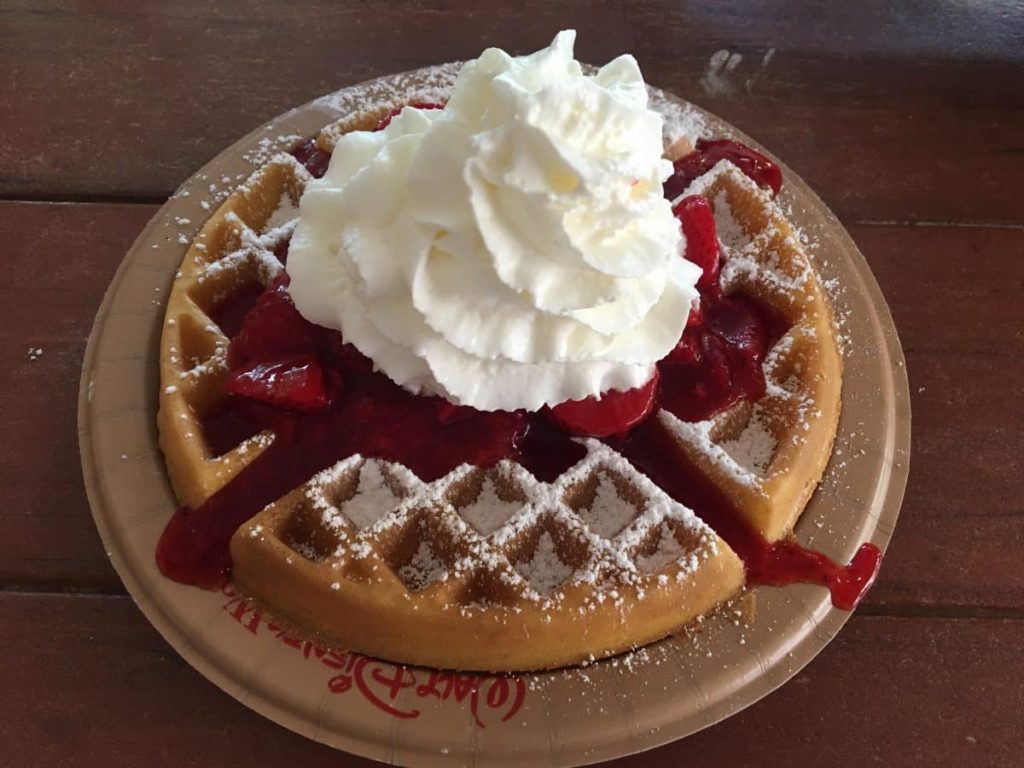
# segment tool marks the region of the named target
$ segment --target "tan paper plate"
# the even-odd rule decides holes
[[[358,754],[403,765],[578,765],[638,752],[693,733],[754,703],[793,676],[831,640],[850,615],[832,607],[824,587],[757,588],[755,618],[719,613],[703,622],[700,631],[582,669],[509,677],[448,673],[400,667],[352,654],[328,652],[278,626],[230,588],[219,594],[186,587],[162,577],[154,563],[154,545],[176,505],[157,443],[158,346],[165,300],[188,243],[212,210],[211,194],[227,194],[275,147],[286,148],[367,101],[409,97],[430,98],[431,86],[452,73],[449,67],[391,76],[334,94],[280,116],[233,145],[195,174],[149,223],[122,262],[97,315],[83,365],[79,405],[79,436],[85,482],[95,521],[112,562],[141,610],[175,649],[201,673],[244,704],[280,724],[316,740]],[[781,200],[816,247],[810,251],[823,277],[839,286],[834,299],[848,341],[839,436],[828,472],[796,528],[797,539],[845,563],[864,540],[885,549],[893,530],[907,479],[910,435],[909,393],[902,353],[888,308],[861,254],[835,217],[794,173],[784,166],[785,182]],[[703,113],[711,134],[753,142],[717,118]]]

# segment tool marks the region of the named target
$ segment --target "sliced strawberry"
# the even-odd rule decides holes
[[[771,190],[773,196],[777,195],[782,185],[782,173],[778,166],[764,155],[739,142],[728,140],[711,140],[699,139],[694,151],[674,162],[674,174],[664,184],[664,195],[671,200],[681,195],[693,180],[707,172],[722,160],[730,161],[762,188]]]
[[[400,114],[405,107],[411,107],[423,110],[438,109],[443,109],[445,105],[438,103],[418,101],[414,101],[395,108],[382,119],[377,126],[376,130],[382,130],[388,126],[394,117]]]
[[[313,354],[317,348],[319,329],[300,315],[286,289],[286,280],[277,280],[260,297],[245,317],[239,332],[232,340],[229,349],[229,364],[233,369],[254,361],[275,361],[304,354]]]
[[[607,391],[599,398],[592,396],[581,400],[567,401],[550,408],[547,412],[551,420],[572,434],[596,437],[604,437],[625,433],[648,416],[654,407],[659,375],[656,368],[654,376],[644,385],[627,391]]]
[[[261,362],[251,363],[233,371],[229,377],[226,389],[228,393],[252,399],[264,403],[294,410],[309,411],[321,410],[329,404],[331,399],[326,386],[323,370],[315,358],[307,356],[274,363]],[[340,388],[340,379],[334,386]]]
[[[695,195],[684,198],[673,208],[673,212],[680,221],[686,240],[686,250],[685,257],[702,268],[703,273],[696,286],[701,290],[717,285],[720,266],[720,252],[713,210],[709,202],[703,197]]]

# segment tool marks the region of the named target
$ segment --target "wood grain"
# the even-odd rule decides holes
[[[0,241],[3,245],[8,279],[0,281],[0,301],[4,321],[0,326],[0,355],[7,363],[0,368],[0,424],[4,424],[4,438],[0,443],[0,507],[3,511],[6,534],[0,537],[0,585],[84,589],[121,590],[120,582],[105,556],[92,522],[78,460],[77,391],[85,345],[99,304],[123,255],[156,208],[151,206],[18,203],[0,203]],[[42,356],[31,360],[29,348],[42,348]]]
[[[557,28],[577,26],[580,58],[601,63],[626,50],[636,54],[649,81],[706,106],[762,141],[795,168],[844,219],[1024,222],[1024,196],[1005,194],[1024,178],[1024,71],[1018,3],[940,4],[914,0],[894,11],[889,3],[821,4],[810,0],[788,3],[785,11],[739,3],[676,4],[646,0],[614,4],[526,2],[399,2],[376,5],[371,13],[359,2],[260,0],[242,5],[146,0],[128,5],[108,0],[75,5],[43,0],[7,0],[0,13],[0,197],[36,199],[161,199],[227,144],[273,116],[324,93],[378,75],[474,56],[493,43],[521,53],[545,45]]]
[[[1024,305],[1019,298],[1024,287],[1024,230],[947,227],[853,227],[851,232],[869,262],[890,306],[907,358],[913,413],[911,473],[900,518],[877,588],[871,595],[871,605],[972,607],[1014,612],[1024,608],[1024,570],[1018,566],[1024,543],[1024,399],[1019,396],[1024,369]]]
[[[1024,707],[1024,675],[1019,660],[1024,651],[1024,622],[1017,620],[959,620],[856,617],[809,667],[772,696],[728,720],[683,741],[616,762],[621,766],[793,765],[1014,765],[1019,760],[1019,713]],[[271,725],[202,678],[169,648],[127,597],[0,594],[0,643],[7,650],[0,658],[0,678],[6,689],[22,692],[5,702],[0,755],[12,755],[32,744],[33,764],[91,766],[123,765],[170,766],[246,765],[367,766],[374,763],[344,755]]]

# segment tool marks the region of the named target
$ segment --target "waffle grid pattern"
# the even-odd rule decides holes
[[[540,482],[518,465],[507,460],[486,471],[465,465],[433,483],[424,483],[401,465],[353,456],[318,474],[294,496],[288,521],[278,534],[291,549],[333,572],[333,577],[379,582],[399,592],[418,593],[442,610],[457,609],[469,611],[501,605],[514,609],[527,599],[552,609],[566,597],[565,586],[590,585],[594,598],[582,601],[583,609],[620,597],[618,588],[626,584],[645,590],[688,578],[705,559],[718,553],[718,538],[690,510],[674,501],[611,449],[595,441],[586,441],[588,455],[553,483]],[[258,537],[268,534],[258,518],[241,530],[241,536]],[[483,603],[470,600],[486,584],[492,587]]]
[[[842,364],[829,299],[801,243],[778,204],[733,165],[723,161],[693,183],[685,194],[703,194],[712,204],[725,255],[721,280],[726,293],[742,290],[764,301],[786,317],[791,327],[769,351],[763,366],[767,386],[766,393],[756,404],[743,402],[707,421],[687,424],[664,410],[658,415],[689,457],[724,491],[757,529],[771,541],[790,533],[826,467],[837,427],[840,407]]]

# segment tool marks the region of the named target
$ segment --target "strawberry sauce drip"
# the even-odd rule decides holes
[[[833,605],[844,610],[853,610],[873,584],[881,564],[881,551],[870,542],[862,545],[849,565],[841,567],[822,553],[804,547],[791,539],[770,542],[754,530],[722,492],[697,470],[664,427],[655,419],[651,419],[627,437],[610,442],[612,446],[674,499],[694,510],[736,553],[745,564],[747,585],[784,586],[795,583],[808,583],[828,587]]]
[[[762,365],[766,353],[787,329],[786,319],[762,302],[740,293],[724,295],[718,280],[721,260],[711,209],[701,198],[684,198],[676,208],[688,244],[687,257],[702,267],[700,308],[694,307],[678,347],[657,365],[657,376],[639,389],[566,403],[538,412],[482,412],[431,396],[417,396],[394,384],[336,332],[309,323],[296,310],[287,291],[287,273],[260,293],[247,289],[210,313],[231,341],[228,358],[232,370],[223,404],[202,419],[205,437],[215,456],[225,454],[246,438],[268,430],[275,439],[262,453],[200,507],[178,509],[158,542],[156,560],[163,574],[177,581],[211,589],[231,577],[230,539],[241,524],[321,470],[355,454],[402,463],[429,483],[464,463],[486,468],[505,458],[515,460],[540,480],[551,483],[587,453],[574,434],[600,437],[674,498],[694,510],[738,553],[746,567],[748,584],[784,585],[800,582],[827,586],[835,606],[851,611],[874,582],[882,555],[875,545],[865,543],[845,568],[789,539],[771,543],[758,534],[714,485],[696,470],[653,414],[661,407],[690,422],[708,419],[742,399],[756,401],[766,391]],[[766,158],[730,141],[703,147],[708,157],[691,159],[683,168],[699,167],[725,152],[741,159],[778,191]],[[317,178],[325,173],[331,157],[308,141],[292,152]],[[279,249],[282,262],[287,258],[287,242]]]

